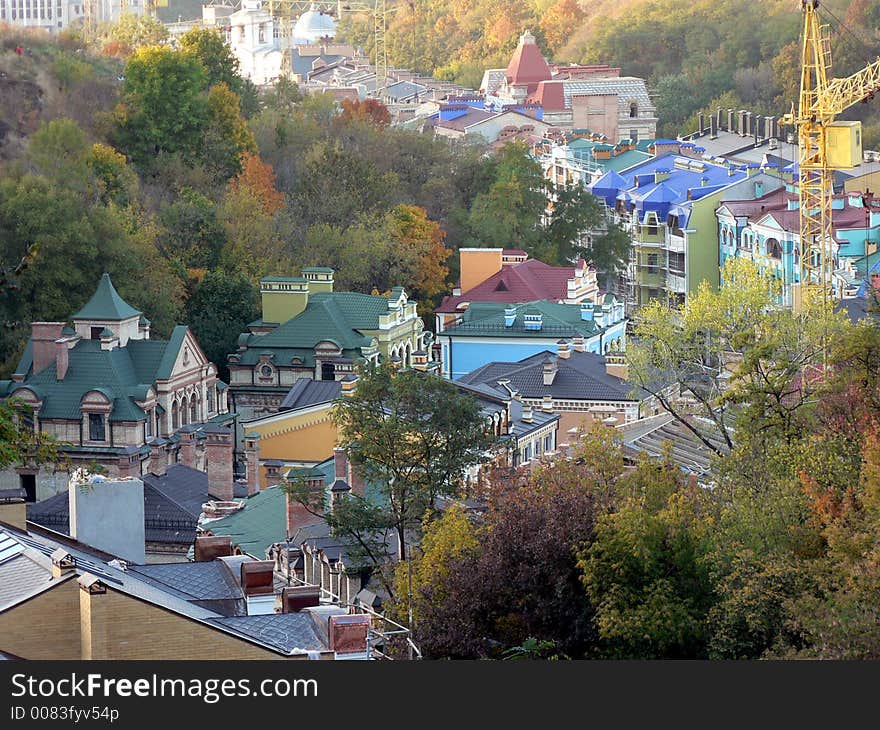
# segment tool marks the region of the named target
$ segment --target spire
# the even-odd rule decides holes
[[[119,321],[142,315],[140,311],[135,309],[122,299],[113,285],[109,275],[104,273],[95,292],[86,305],[73,316],[74,320]]]
[[[537,45],[535,37],[530,31],[526,30],[520,38],[519,43],[506,69],[506,77],[509,84],[525,84],[536,87],[540,81],[548,81],[552,79],[552,74],[550,68]]]

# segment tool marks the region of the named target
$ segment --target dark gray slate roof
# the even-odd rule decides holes
[[[281,410],[293,410],[332,401],[339,397],[341,390],[341,381],[317,381],[306,378],[301,378],[294,385],[282,401]]]
[[[141,476],[144,483],[145,524],[145,538],[147,542],[190,546],[194,541],[198,519],[202,511],[202,504],[209,500],[207,474],[180,464],[173,464],[168,467],[165,476],[161,477],[151,474]],[[69,534],[69,508],[68,495],[66,491],[27,507],[28,520],[63,534]],[[234,494],[237,498],[246,496],[246,486],[235,485]]]
[[[326,640],[317,632],[314,620],[308,611],[283,614],[274,614],[210,619],[210,622],[243,636],[249,637],[284,653],[301,653],[301,651],[326,651],[328,647]]]
[[[463,376],[459,382],[470,384],[484,384],[498,389],[498,380],[509,380],[511,388],[515,389],[524,398],[541,398],[550,394],[555,399],[600,401],[638,401],[640,397],[633,394],[633,387],[623,379],[607,374],[604,357],[591,353],[573,352],[568,359],[558,359],[554,353],[545,351],[516,362],[491,362]],[[557,372],[552,385],[545,386],[543,380],[544,363],[556,362]]]
[[[185,595],[192,599],[234,599],[242,597],[241,589],[226,566],[219,560],[203,562],[188,562],[131,566],[130,570],[154,583],[159,584]]]

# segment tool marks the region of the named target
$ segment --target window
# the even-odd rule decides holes
[[[90,339],[95,340],[99,340],[104,327],[97,326],[99,327],[93,326],[90,329]]]
[[[20,487],[25,490],[26,495],[24,500],[28,503],[34,503],[37,501],[36,496],[36,475],[32,474],[19,474],[20,482]]]
[[[261,377],[271,377],[273,373],[272,367],[264,364],[260,369],[260,373]]]
[[[198,423],[197,402],[194,396],[190,401],[190,423]]]
[[[106,441],[105,422],[105,418],[103,414],[88,414],[89,432],[89,440],[94,441]]]
[[[152,437],[154,432],[153,429],[153,415],[151,412],[147,412],[147,415],[145,425],[145,436],[148,438]]]
[[[638,104],[635,102],[631,102],[629,109],[629,118],[638,118]]]
[[[647,261],[648,273],[654,274],[658,272],[658,267],[659,263],[658,254],[651,253],[647,255]]]
[[[544,452],[548,452],[553,450],[553,434],[547,434],[544,439]]]
[[[215,412],[215,390],[214,386],[210,386],[207,390],[207,409],[209,413]]]
[[[321,364],[321,380],[326,381],[330,381],[335,380],[335,367],[333,363],[325,362]]]

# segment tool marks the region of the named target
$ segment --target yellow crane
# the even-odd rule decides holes
[[[800,287],[795,287],[794,306],[800,308],[804,287],[820,286],[823,297],[830,297],[834,264],[832,220],[832,176],[834,170],[852,168],[862,162],[861,123],[836,121],[837,116],[856,103],[867,101],[880,89],[880,58],[850,76],[843,78],[831,78],[831,53],[827,27],[821,24],[818,16],[819,0],[802,0],[803,22],[800,89],[798,108],[782,118],[784,124],[794,125],[798,132],[799,155],[800,257]]]

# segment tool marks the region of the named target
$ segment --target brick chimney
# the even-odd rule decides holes
[[[246,474],[247,492],[248,496],[252,496],[260,492],[261,488],[261,484],[259,458],[259,446],[260,434],[254,431],[246,434],[244,440],[244,448],[246,464]]]
[[[209,562],[218,557],[224,557],[233,555],[232,540],[231,536],[198,535],[195,539],[194,546],[194,558],[195,562]]]
[[[178,434],[180,439],[179,460],[183,465],[192,468],[196,468],[196,433],[197,427],[190,425],[186,425],[179,429]]]
[[[56,353],[56,376],[59,381],[63,380],[65,378],[69,365],[69,356],[68,339],[60,339],[55,341]]]
[[[564,339],[560,339],[557,343],[557,354],[558,358],[563,359],[569,359],[571,352],[571,344],[568,340]]]
[[[288,535],[292,536],[301,528],[319,522],[321,518],[311,512],[299,502],[288,496],[287,501],[287,519],[286,526]],[[319,501],[316,499],[312,500],[311,497],[316,497],[324,492],[324,479],[322,474],[313,469],[303,470],[293,469],[287,475],[290,480],[302,479],[304,483],[310,499],[307,501]],[[299,470],[301,474],[297,474]]]
[[[47,367],[56,362],[57,352],[56,342],[62,335],[62,331],[65,325],[63,322],[32,322],[31,331],[33,366],[33,374],[39,373]]]
[[[211,497],[218,500],[228,501],[233,499],[233,434],[229,429],[221,427],[206,429],[206,460],[208,479],[208,492]]]
[[[153,439],[149,442],[150,450],[149,472],[156,476],[164,476],[166,473],[168,460],[166,448],[168,442],[163,438],[159,437]]]

